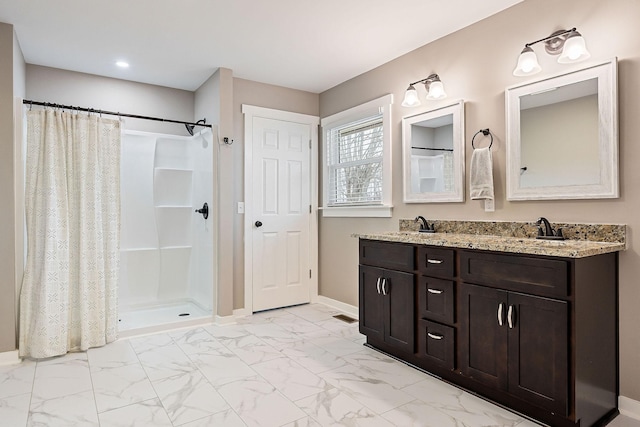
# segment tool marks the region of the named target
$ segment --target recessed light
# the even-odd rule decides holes
[[[128,68],[130,64],[124,61],[117,61],[116,64],[119,67],[124,68]]]

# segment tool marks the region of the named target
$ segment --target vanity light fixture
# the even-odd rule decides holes
[[[411,83],[406,91],[402,105],[404,107],[413,107],[421,105],[418,95],[418,93],[414,85],[422,83],[424,84],[427,91],[426,99],[431,100],[435,100],[442,99],[446,97],[443,84],[437,74],[430,74],[428,77],[415,82]]]
[[[574,28],[567,30],[560,30],[553,33],[549,36],[539,40],[526,44],[518,59],[517,65],[513,73],[514,76],[527,76],[535,74],[541,71],[536,55],[531,46],[544,41],[546,52],[551,55],[560,55],[558,62],[563,64],[579,62],[588,59],[591,53],[588,52],[583,36]]]

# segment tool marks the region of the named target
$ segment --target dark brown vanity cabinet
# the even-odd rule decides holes
[[[460,339],[460,369],[463,374],[496,389],[504,390],[531,403],[564,416],[568,415],[568,350],[569,346],[568,325],[568,302],[462,283],[460,294],[460,314],[461,318]]]
[[[409,245],[389,244],[380,244],[376,242],[371,242],[360,246],[359,289],[359,300],[360,332],[373,340],[378,340],[396,349],[410,354],[414,352],[415,342],[414,336],[415,326],[414,310],[415,290],[413,269],[414,255],[414,247]],[[394,267],[405,271],[396,270],[382,267]],[[362,262],[371,264],[365,266]]]
[[[367,336],[367,343],[460,386],[550,425],[582,427],[604,425],[617,414],[618,382],[617,287],[618,263],[617,252],[579,258],[568,258],[438,247],[360,239],[360,331]]]
[[[546,297],[568,298],[568,261],[530,257],[460,251],[461,279],[459,304],[461,314],[460,367],[463,374],[492,387],[506,391],[531,403],[564,416],[568,415],[569,371],[568,356],[569,344],[569,301]]]

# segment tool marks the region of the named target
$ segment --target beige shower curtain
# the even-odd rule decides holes
[[[19,353],[23,357],[44,358],[63,354],[73,350],[83,350],[115,340],[117,336],[117,285],[119,265],[120,189],[120,121],[90,115],[49,110],[27,112],[27,149],[25,203],[28,251],[20,299]]]

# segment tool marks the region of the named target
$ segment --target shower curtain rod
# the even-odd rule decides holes
[[[78,107],[38,101],[28,100],[23,100],[23,104],[48,107],[71,110],[100,114],[148,120],[181,124],[192,126],[201,126],[207,128],[212,128],[211,124],[196,123],[181,121],[167,119],[147,116],[130,114],[100,110],[89,108]]]

